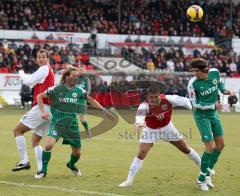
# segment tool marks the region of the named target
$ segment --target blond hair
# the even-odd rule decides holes
[[[62,76],[60,82],[61,83],[65,83],[66,81],[66,79],[72,72],[77,71],[79,70],[75,67],[69,64],[65,67],[67,68],[63,71]]]

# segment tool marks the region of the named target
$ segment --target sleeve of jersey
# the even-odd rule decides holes
[[[87,99],[88,93],[89,95],[88,91],[87,91],[82,88],[81,88],[84,100],[85,99]]]
[[[47,76],[49,72],[48,66],[41,66],[37,71],[32,74],[24,74],[26,73],[22,70],[19,71],[19,75],[20,77],[23,81],[23,83],[30,87],[32,87],[36,85],[38,83],[43,83]]]
[[[226,89],[224,84],[221,79],[221,76],[220,78],[220,82],[219,80],[218,88],[221,92],[221,94],[222,92],[223,94]]]
[[[135,124],[145,124],[145,119],[147,112],[148,114],[149,108],[149,107],[147,103],[141,103],[138,108],[136,115]]]
[[[54,90],[56,86],[52,86],[54,87],[51,87],[44,91],[46,92],[44,92],[48,97],[52,97],[53,93],[54,95]]]
[[[224,83],[222,81],[220,73],[218,69],[214,68],[213,68],[209,70],[210,73],[211,71],[218,80],[219,80],[218,87],[218,88],[221,92],[221,94],[222,92],[223,94],[226,89]]]
[[[189,98],[191,102],[193,108],[204,110],[213,109],[215,109],[215,104],[207,105],[204,104],[200,102],[196,103],[196,96],[195,91],[193,85],[193,83],[189,82],[188,86],[187,86]]]
[[[86,88],[87,94],[89,94],[91,93],[91,82],[89,78],[87,78],[87,90]]]
[[[187,98],[176,95],[166,95],[166,98],[172,105],[185,107],[186,108],[190,110],[192,110],[192,105],[189,99]]]

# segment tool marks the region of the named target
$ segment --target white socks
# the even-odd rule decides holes
[[[39,145],[37,146],[35,146],[34,149],[36,159],[37,163],[37,169],[38,167],[37,171],[41,171],[42,169],[42,154],[43,148]]]
[[[19,151],[20,159],[21,159],[21,163],[26,164],[28,161],[29,163],[27,152],[26,145],[26,141],[24,136],[18,136],[16,137],[15,138],[16,142],[18,151]]]
[[[135,176],[139,170],[142,166],[143,160],[141,160],[136,157],[135,157],[130,167],[127,180],[128,181],[132,182]]]
[[[186,155],[192,160],[200,167],[201,163],[201,159],[197,152],[193,149],[192,148],[188,148],[192,151],[188,154]]]

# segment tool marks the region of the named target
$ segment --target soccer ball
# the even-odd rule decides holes
[[[196,5],[194,5],[190,6],[187,10],[187,18],[192,22],[198,22],[202,19],[203,15],[203,10],[200,6]]]

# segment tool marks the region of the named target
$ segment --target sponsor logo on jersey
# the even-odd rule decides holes
[[[165,117],[164,113],[160,113],[159,115],[156,115],[156,118],[159,120],[161,120],[165,118]]]
[[[219,88],[216,86],[214,86],[206,90],[202,91],[200,91],[201,96],[205,96],[210,94],[217,90]]]
[[[60,97],[58,98],[60,103],[77,103],[77,99],[75,98],[70,98]]]
[[[57,133],[54,129],[53,134],[55,136],[57,136]]]

